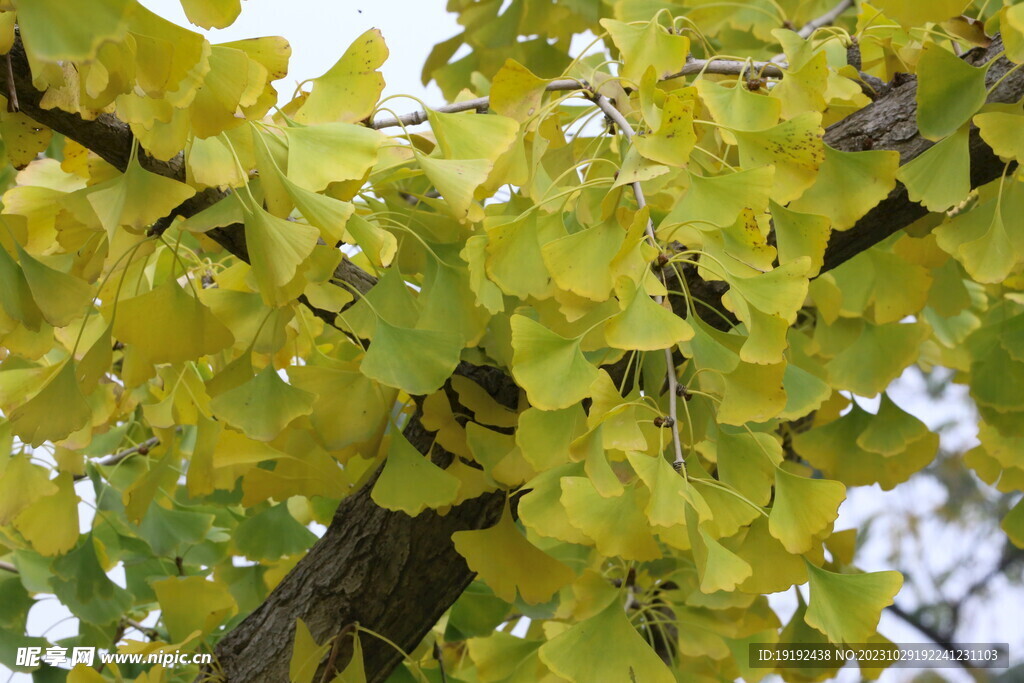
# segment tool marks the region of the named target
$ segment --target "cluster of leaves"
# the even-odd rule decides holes
[[[113,116],[129,126],[136,142],[123,169],[16,110],[0,114],[7,173],[0,227],[0,438],[12,455],[0,463],[0,558],[17,570],[0,576],[0,663],[14,667],[14,648],[47,642],[21,636],[35,595],[53,593],[79,619],[79,634],[61,644],[111,647],[131,624],[159,612],[158,638],[122,641],[120,651],[205,650],[260,603],[314,542],[310,522],[330,523],[335,508],[384,462],[372,492],[377,505],[415,515],[504,490],[509,501],[496,527],[455,533],[453,543],[478,578],[408,661],[408,675],[436,680],[439,653],[450,681],[760,680],[745,656],[748,642],[884,642],[875,627],[903,582],[896,572],[861,573],[854,565],[855,530],[832,530],[847,486],[895,487],[933,460],[938,437],[883,393],[913,363],[955,368],[982,412],[981,445],[966,457],[979,476],[1006,492],[1024,489],[1024,279],[1024,187],[1013,173],[972,192],[968,150],[970,125],[1007,162],[1024,160],[1021,105],[986,105],[986,70],[959,60],[954,50],[1001,32],[1008,59],[1024,63],[1024,8],[968,7],[966,0],[862,2],[833,26],[804,37],[792,30],[831,8],[826,0],[549,2],[450,2],[466,32],[438,46],[425,68],[453,101],[488,95],[488,113],[426,111],[427,131],[378,131],[386,45],[376,30],[362,35],[329,71],[272,114],[291,48],[279,37],[217,44],[152,14],[133,0],[90,0],[88,12],[67,12],[60,0],[0,2],[0,45],[22,46],[44,110],[61,109],[87,120]],[[840,151],[823,143],[823,128],[869,105],[863,74],[889,81],[898,70],[918,74],[917,129],[936,144],[907,164],[892,150]],[[829,236],[852,228],[900,182],[931,213],[909,231],[823,273]],[[781,52],[781,78],[747,67],[679,75],[687,60],[736,53],[763,60]],[[507,372],[521,389],[517,405],[503,405],[459,370],[460,362]],[[292,680],[310,682],[328,649],[298,623]],[[181,0],[196,25],[225,27],[238,14],[239,0]],[[168,680],[193,674],[121,666],[98,673],[77,669],[67,680]],[[764,596],[809,583],[809,597],[783,625]],[[426,458],[401,432],[412,418],[421,421],[450,459]],[[605,39],[607,52],[572,61],[568,42],[586,29]],[[199,192],[222,198],[184,220],[160,221]],[[1003,524],[1012,541],[1024,546],[1024,506],[1018,504]],[[532,619],[525,639],[495,629],[515,615]],[[79,533],[82,486],[91,483],[92,521]],[[698,281],[727,290],[720,303],[690,293]],[[849,397],[881,394],[881,409],[871,415]],[[182,179],[154,173],[153,159],[184,168]],[[375,275],[371,288],[345,275],[353,265]],[[827,669],[786,671],[795,680],[827,678]],[[598,105],[613,107],[607,127],[591,122]],[[360,680],[358,655],[337,680]],[[245,236],[230,253],[222,236],[233,230]],[[856,39],[861,63],[851,64],[847,47]],[[447,63],[464,42],[472,52]],[[107,574],[123,567],[123,587]]]

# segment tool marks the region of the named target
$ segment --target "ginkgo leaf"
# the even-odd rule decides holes
[[[272,441],[294,418],[312,413],[315,395],[292,386],[283,381],[271,364],[248,381],[213,398],[209,405],[215,415],[251,438],[260,441]]]
[[[1022,117],[1021,113],[999,112],[987,112],[974,116],[973,123],[978,126],[982,138],[1000,158],[1020,160],[1024,159],[1024,136],[1021,131],[1021,123]]]
[[[772,495],[771,487],[775,477],[775,467],[781,463],[783,458],[780,445],[771,435],[752,433],[732,433],[720,429],[715,447],[718,474],[721,481],[730,486],[758,505],[767,505]]]
[[[26,282],[34,300],[46,322],[56,327],[64,327],[75,319],[84,315],[93,296],[91,287],[80,279],[47,266],[26,252],[19,243],[15,242],[20,263]]]
[[[771,198],[782,205],[800,197],[815,181],[820,167],[825,159],[825,147],[822,141],[821,115],[815,112],[806,112],[764,131],[751,132],[732,130],[738,142],[741,162],[746,169],[771,163],[775,169]]]
[[[252,560],[276,560],[282,557],[302,554],[316,539],[315,535],[293,517],[285,503],[279,503],[248,517],[235,528],[234,543],[242,554]]]
[[[791,324],[795,322],[797,313],[803,305],[807,295],[808,285],[806,274],[810,267],[810,259],[805,257],[796,259],[771,271],[747,278],[734,277],[728,279],[731,288],[741,295],[750,305],[767,314],[781,318]]]
[[[286,133],[288,144],[288,178],[301,187],[314,192],[319,192],[327,188],[330,183],[362,179],[372,166],[377,162],[379,150],[385,138],[375,130],[362,126],[345,123],[325,123],[317,125],[287,128]]]
[[[144,170],[134,155],[122,175],[89,188],[82,190],[104,229],[112,241],[114,231],[123,225],[138,230],[145,229],[158,219],[165,216],[195,194],[195,190],[187,185],[170,178]]]
[[[460,483],[458,479],[436,465],[412,446],[404,436],[397,432],[392,435],[384,468],[373,487],[371,497],[379,506],[392,510],[400,510],[415,517],[427,508],[436,509],[453,503],[458,493]]]
[[[882,610],[893,602],[893,598],[902,586],[904,577],[898,572],[892,571],[852,574],[838,574],[819,568],[808,562],[807,566],[810,586],[810,600],[805,618],[806,623],[826,635],[831,643],[865,643],[876,630]]]
[[[11,523],[18,515],[35,501],[42,498],[59,494],[60,489],[57,484],[49,479],[47,469],[32,463],[27,455],[15,455],[9,459],[0,474],[0,512],[0,525],[5,526]]]
[[[279,297],[278,291],[294,279],[301,266],[306,263],[312,253],[320,234],[314,226],[278,218],[256,205],[252,210],[244,210],[244,219],[246,243],[254,273],[264,300],[268,305],[274,305]]]
[[[152,581],[151,585],[161,609],[161,619],[172,640],[184,640],[197,630],[204,634],[208,634],[221,623],[238,611],[238,606],[227,585],[220,581],[207,579],[201,576],[193,576],[181,577],[174,576]]]
[[[521,122],[530,117],[538,111],[548,81],[537,76],[524,66],[513,59],[506,59],[505,63],[495,74],[491,82],[489,108],[498,114]]]
[[[772,203],[771,211],[775,232],[779,263],[785,265],[804,257],[810,258],[810,266],[807,274],[810,278],[818,275],[823,264],[825,251],[831,232],[831,220],[823,215],[800,213]]]
[[[723,541],[723,545],[730,549],[751,567],[752,574],[738,585],[738,589],[750,593],[772,593],[784,590],[807,581],[807,570],[803,558],[787,551],[779,541],[769,533],[769,520],[759,515],[746,530],[745,534]]]
[[[473,112],[457,114],[445,113],[428,109],[427,116],[444,159],[459,159],[464,160],[485,159],[493,163],[506,152],[516,138],[519,127],[515,120],[500,115],[480,115]]]
[[[741,81],[733,87],[726,87],[725,84],[705,79],[698,79],[696,86],[702,101],[711,113],[715,121],[726,128],[722,130],[723,140],[731,144],[735,144],[735,138],[728,129],[747,131],[765,130],[778,124],[781,114],[782,104],[780,99],[757,94],[744,87]]]
[[[296,387],[316,395],[311,416],[312,425],[328,450],[339,450],[351,444],[366,442],[382,429],[396,396],[396,391],[381,386],[359,371],[316,365],[288,367],[288,376]]]
[[[650,66],[654,67],[659,78],[663,78],[680,70],[686,62],[690,47],[689,37],[668,32],[657,20],[650,21],[643,25],[633,25],[611,19],[600,19],[600,24],[609,34],[614,44],[621,54],[623,62],[622,77],[635,83],[639,83],[645,70]]]
[[[862,396],[873,396],[884,390],[892,380],[899,376],[905,368],[917,358],[920,344],[928,334],[928,328],[920,323],[888,323],[881,325],[865,325],[857,340],[840,353],[827,364],[830,381],[836,388],[849,390]]]
[[[729,174],[706,177],[691,175],[689,187],[683,197],[661,223],[664,228],[693,221],[698,229],[714,226],[725,227],[734,224],[743,209],[750,209],[756,212],[762,212],[767,208],[773,184],[774,170],[772,166],[762,166]]]
[[[674,683],[676,679],[669,669],[629,621],[620,601],[616,599],[606,608],[594,616],[578,623],[541,646],[539,656],[545,665],[565,680],[593,683],[621,683],[625,681],[642,681],[646,683]]]
[[[689,510],[688,515],[688,527],[695,560],[700,580],[700,591],[709,594],[719,591],[734,591],[737,586],[752,575],[752,570],[749,564],[727,549],[698,524],[696,514]]]
[[[591,386],[599,376],[599,371],[585,357],[580,348],[580,340],[562,337],[526,316],[516,315],[511,318],[513,357],[511,370],[518,383],[525,389],[532,405],[542,410],[558,410],[572,405],[588,395]],[[552,382],[551,377],[559,377],[559,382]]]
[[[421,155],[416,155],[419,165],[450,208],[454,217],[459,220],[466,218],[471,207],[476,189],[485,182],[493,167],[493,163],[485,159],[462,160],[434,158]]]
[[[132,602],[131,594],[110,580],[99,560],[97,542],[91,533],[85,535],[77,547],[70,552],[53,560],[49,585],[60,601],[77,617],[95,625],[109,623],[129,608]]]
[[[796,201],[788,207],[794,211],[827,216],[831,221],[834,230],[846,230],[854,226],[857,221],[887,196],[895,186],[900,158],[896,151],[878,150],[855,152],[844,152],[825,145],[825,155],[815,183]]]
[[[886,456],[892,456],[904,451],[907,444],[923,438],[929,433],[928,427],[919,419],[901,409],[890,397],[887,392],[883,392],[877,414],[864,431],[857,438],[857,445],[866,450]]]
[[[519,518],[527,528],[541,536],[577,544],[588,545],[592,543],[591,539],[572,523],[561,500],[562,493],[561,480],[566,477],[583,477],[583,464],[570,463],[543,471],[531,480],[526,488],[531,489],[519,500],[518,511]]]
[[[241,12],[241,0],[180,0],[188,20],[192,23],[205,29],[217,28],[222,29],[231,25]]]
[[[696,142],[696,136],[693,129],[693,100],[670,95],[666,100],[662,114],[661,126],[650,134],[634,136],[633,143],[641,155],[653,161],[672,166],[685,167]]]
[[[616,288],[623,310],[608,320],[604,328],[605,338],[609,346],[621,349],[651,351],[672,347],[677,343],[687,341],[693,337],[694,331],[687,322],[674,314],[670,309],[656,303],[642,292],[637,290],[632,281],[627,278],[620,278]]]
[[[135,7],[127,0],[101,0],[90,7],[90,12],[85,16],[65,12],[66,6],[59,0],[35,0],[18,7],[18,23],[24,39],[27,52],[36,63],[67,61],[86,61],[94,58],[100,45],[107,41],[120,41],[128,29],[128,18]]]
[[[82,394],[77,381],[74,362],[66,361],[61,368],[32,399],[16,407],[9,415],[11,431],[33,447],[38,446],[47,441],[60,441],[88,424],[92,416],[92,410]]]
[[[733,371],[724,376],[725,389],[718,411],[718,421],[724,424],[740,426],[749,422],[763,422],[777,416],[786,405],[786,394],[783,383],[786,364],[763,365],[740,363]]]
[[[334,122],[357,123],[371,114],[385,85],[384,78],[378,70],[387,59],[389,52],[380,29],[372,28],[356,38],[343,55],[326,73],[312,81],[312,89],[293,116],[297,122],[312,124]]]
[[[955,132],[975,114],[985,102],[987,93],[985,78],[987,67],[974,67],[936,42],[927,42],[923,47],[917,70],[919,84],[916,93],[918,129],[923,137],[937,141]]]
[[[113,325],[114,336],[125,343],[137,346],[152,363],[180,362],[220,351],[232,345],[235,340],[230,330],[200,301],[187,293],[174,280],[168,280],[148,293],[119,302]]]
[[[904,0],[876,0],[875,5],[888,17],[897,21],[905,27],[922,26],[929,22],[937,23],[960,14],[969,3],[964,0],[936,0],[926,3],[920,3]]]
[[[530,214],[488,229],[485,266],[486,274],[504,293],[524,298],[532,296],[542,299],[551,287],[551,278],[543,259],[539,237],[541,227],[535,214]]]
[[[561,499],[570,522],[592,540],[600,553],[605,556],[616,556],[628,560],[645,561],[657,558],[661,555],[643,511],[644,502],[643,490],[635,485],[626,487],[622,495],[615,497],[602,497],[587,477],[564,477],[561,481],[562,494]]]
[[[332,646],[328,641],[320,645],[312,635],[308,627],[301,618],[296,618],[295,633],[289,666],[289,682],[294,683],[312,683],[317,670]]]
[[[62,472],[51,483],[56,485],[57,491],[50,495],[38,496],[14,518],[13,523],[18,532],[30,543],[35,551],[44,556],[52,556],[64,554],[74,548],[79,538],[79,520],[78,505],[80,500],[74,489],[74,482],[70,473]],[[10,463],[0,477],[5,477],[15,463]],[[40,487],[27,489],[37,493]]]
[[[617,225],[617,221],[612,220],[549,242],[541,247],[541,253],[545,264],[556,284],[562,289],[595,301],[607,300],[613,285],[610,263],[619,251],[626,233]]]
[[[473,531],[458,531],[452,535],[452,541],[457,552],[465,558],[468,565],[500,597],[510,603],[515,602],[517,592],[526,603],[535,604],[546,602],[557,591],[573,579],[575,575],[569,567],[548,555],[529,542],[517,528],[507,505],[499,522],[494,527]]]
[[[805,111],[822,112],[827,106],[826,93],[830,76],[827,53],[822,49],[809,57],[801,58],[790,56],[788,68],[784,68],[784,78],[771,90],[770,97],[779,99],[782,104],[782,117],[787,119],[796,116]],[[784,29],[775,34],[785,33]]]
[[[324,241],[331,245],[335,245],[344,240],[347,225],[354,212],[355,208],[353,204],[341,201],[325,195],[307,190],[283,176],[278,177],[289,198],[305,219],[312,225],[319,228]],[[371,250],[367,254],[376,253]]]
[[[536,471],[540,472],[565,464],[569,461],[570,444],[585,424],[585,416],[579,406],[572,406],[564,409],[549,411],[531,407],[520,414],[515,436],[515,441],[523,456]]]
[[[435,392],[452,373],[458,364],[463,346],[461,338],[454,330],[427,330],[410,328],[393,325],[382,319],[378,319],[372,342],[359,368],[363,374],[385,385],[401,389],[412,395],[425,395]]]
[[[38,331],[42,322],[42,313],[34,298],[23,270],[5,249],[0,245],[0,301],[7,316],[22,323],[28,330]]]
[[[347,231],[366,256],[378,267],[383,268],[390,266],[397,252],[398,245],[395,236],[390,232],[357,214],[352,214],[345,227]]]
[[[910,199],[919,202],[931,211],[943,211],[963,201],[970,192],[969,141],[969,128],[964,126],[947,136],[901,167],[897,177],[907,188]]]
[[[1014,545],[1018,548],[1024,548],[1024,502],[1020,499],[1016,504],[1004,517],[1001,522],[1000,526]]]
[[[645,511],[651,523],[656,526],[669,527],[686,524],[686,506],[694,508],[700,520],[705,520],[711,518],[711,512],[703,498],[690,483],[663,458],[659,456],[652,457],[645,454],[628,451],[627,456],[630,463],[650,493],[650,499]]]
[[[775,496],[769,519],[770,533],[781,542],[789,553],[800,554],[810,551],[815,537],[830,526],[838,516],[839,505],[846,499],[846,489],[841,483],[824,479],[807,478],[788,472],[783,466],[775,469]]]

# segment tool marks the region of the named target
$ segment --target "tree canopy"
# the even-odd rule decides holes
[[[904,583],[899,572],[857,569],[857,529],[834,528],[849,486],[898,487],[936,458],[939,437],[885,391],[909,366],[950,368],[978,407],[980,443],[962,461],[1003,494],[1024,490],[1024,128],[1024,5],[986,0],[747,0],[448,0],[464,32],[436,45],[422,70],[451,103],[431,107],[403,97],[381,99],[387,38],[373,28],[357,39],[327,72],[280,97],[293,46],[277,36],[217,44],[128,0],[0,0],[0,191],[0,440],[11,456],[0,459],[0,663],[45,681],[455,681],[488,683],[761,680],[771,669],[751,667],[749,643],[885,643],[877,623]],[[15,661],[18,647],[85,646],[128,653],[213,653],[212,665],[166,668],[123,663],[68,671]],[[78,635],[55,643],[24,630],[29,609],[50,593],[78,619]],[[180,0],[191,23],[221,29],[239,16],[241,0]],[[802,586],[797,611],[783,623],[765,596]],[[1024,502],[1000,522],[1013,545],[1024,548]],[[787,680],[827,680],[837,665],[779,670]],[[530,619],[524,638],[509,633],[519,618]],[[876,413],[856,400],[881,395]]]

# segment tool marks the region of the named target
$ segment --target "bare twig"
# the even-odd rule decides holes
[[[5,55],[8,87],[8,96],[7,111],[11,113],[20,111],[20,107],[16,88],[13,70],[12,59],[10,52]]]
[[[710,74],[727,75],[738,75],[745,72],[756,72],[765,77],[780,78],[784,75],[778,66],[769,62],[748,62],[736,60],[714,59],[690,59],[680,71],[669,75],[661,80],[669,80],[702,72]],[[394,117],[389,117],[373,120],[369,125],[376,130],[390,127],[418,125],[427,121],[427,111],[420,110]],[[489,97],[480,97],[437,107],[434,111],[442,113],[455,113],[472,110],[485,111],[489,106]],[[566,78],[551,81],[546,87],[546,91],[568,91],[586,89],[586,85],[577,79]]]
[[[898,617],[940,647],[951,653],[955,652],[956,648],[949,638],[940,633],[933,628],[921,622],[916,615],[907,612],[896,604],[892,604],[887,607],[888,611]],[[970,662],[954,658],[960,666],[966,669],[970,669],[974,668]]]
[[[17,568],[13,564],[4,561],[0,561],[0,570],[1,570],[17,574],[19,573]]]
[[[798,35],[805,39],[809,37],[819,28],[833,23],[841,14],[854,5],[854,0],[841,0],[835,7],[824,14],[808,22],[798,31]]]
[[[161,440],[157,437],[152,437],[134,446],[96,461],[93,463],[102,466],[110,466],[115,465],[130,456],[140,452],[144,453],[158,444]],[[84,473],[73,477],[73,481],[79,481],[88,477]]]
[[[160,638],[160,634],[158,630],[154,628],[146,626],[139,622],[129,618],[123,618],[122,621],[123,625],[128,626],[138,631],[146,636],[150,640],[157,640]]]
[[[677,378],[675,372],[675,365],[671,347],[664,349],[667,364],[666,373],[668,382],[670,427],[672,434],[675,458],[673,465],[677,471],[681,471],[685,468],[677,417]],[[595,103],[607,117],[613,121],[627,139],[631,141],[634,135],[634,131],[626,119],[605,96],[596,93],[593,98]],[[646,202],[640,182],[636,181],[630,184],[639,209],[646,207]],[[660,251],[656,238],[653,223],[649,218],[646,228],[647,237],[653,246]],[[658,295],[653,298],[659,305],[663,303],[664,297]]]

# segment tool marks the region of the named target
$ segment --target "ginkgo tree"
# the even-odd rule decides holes
[[[0,244],[0,438],[11,455],[0,459],[0,663],[55,681],[271,681],[662,682],[764,678],[747,656],[750,643],[886,643],[876,627],[904,581],[897,571],[863,572],[855,565],[856,530],[834,528],[849,486],[897,487],[934,460],[939,438],[885,391],[910,366],[954,368],[980,412],[980,445],[964,458],[980,478],[1004,492],[1024,490],[1024,191],[1017,164],[1024,158],[1024,5],[988,0],[762,0],[448,1],[464,32],[437,45],[423,68],[451,104],[382,97],[386,37],[367,30],[324,75],[301,85],[289,102],[277,93],[293,47],[275,36],[217,44],[128,0],[0,0],[0,133],[3,155]],[[209,652],[214,663],[200,667],[17,665],[17,647],[91,647],[124,653]],[[28,610],[51,593],[78,619],[77,635],[55,643],[24,631]],[[190,22],[222,29],[240,14],[241,0],[181,0]],[[796,590],[798,610],[783,624],[765,596]],[[1001,522],[1012,543],[1024,547],[1024,503]],[[838,664],[780,671],[787,680],[829,679]],[[579,35],[594,39],[581,54],[568,52]],[[523,616],[530,622],[523,638],[509,632]],[[854,398],[882,396],[874,413]]]

